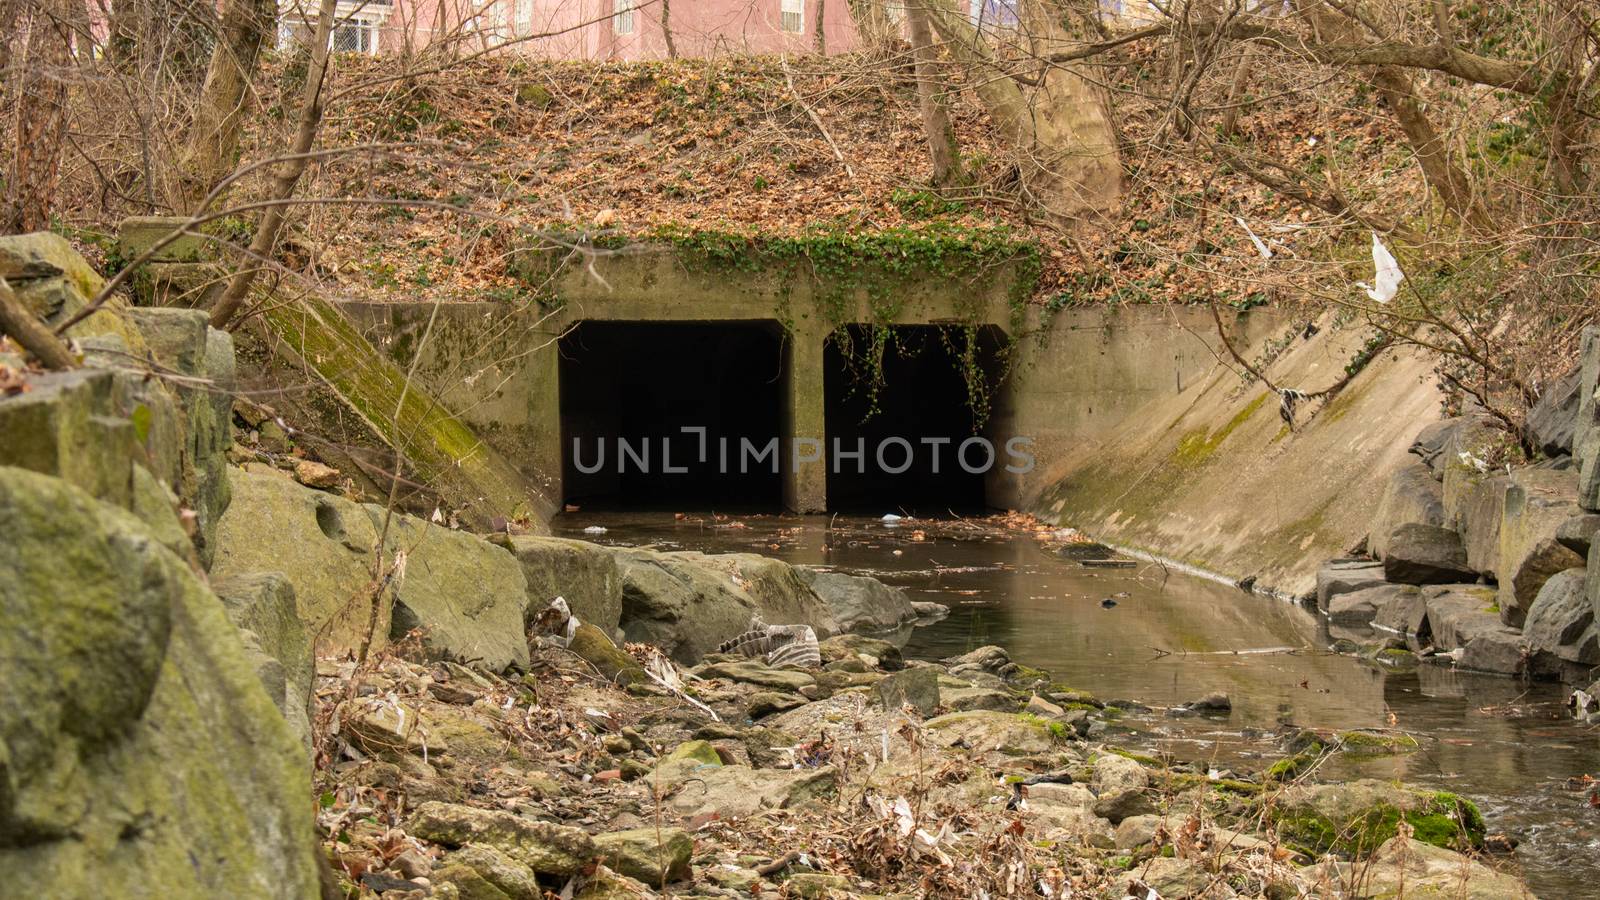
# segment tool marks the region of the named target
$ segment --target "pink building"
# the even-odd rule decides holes
[[[498,48],[548,58],[599,60],[634,60],[668,57],[667,28],[678,55],[699,57],[723,54],[839,52],[855,47],[856,32],[847,0],[668,0],[670,13],[664,29],[662,0],[350,0],[340,0],[341,22],[333,36],[336,51],[369,53],[398,52],[448,40],[460,41],[464,51]],[[286,11],[279,21],[293,23],[297,17]],[[280,30],[287,38],[293,26]]]

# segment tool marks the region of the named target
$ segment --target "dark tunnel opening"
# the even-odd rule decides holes
[[[874,393],[870,371],[875,327],[854,324],[835,331],[825,347],[825,412],[829,447],[833,456],[826,481],[830,509],[839,511],[928,515],[986,511],[986,471],[1008,463],[1004,441],[988,434],[970,397],[966,374],[970,367],[990,397],[999,384],[1004,337],[999,328],[934,325],[891,326],[885,329],[881,380]],[[862,450],[859,458],[846,455]]]
[[[741,440],[761,448],[781,435],[786,344],[777,322],[589,322],[580,323],[560,339],[560,383],[564,502],[588,509],[776,510],[782,507],[782,481],[771,462],[740,459]],[[700,434],[682,432],[685,427],[707,429],[703,448]]]

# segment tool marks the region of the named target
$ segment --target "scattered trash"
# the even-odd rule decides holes
[[[1364,288],[1371,299],[1381,304],[1388,303],[1397,294],[1399,285],[1405,277],[1395,258],[1374,231],[1372,235],[1372,253],[1375,269],[1374,284],[1370,285],[1364,282],[1357,282],[1356,286]]]
[[[563,597],[559,596],[553,599],[548,607],[534,617],[532,625],[535,632],[546,636],[554,643],[563,648],[569,647],[581,622],[571,611],[567,602]]]
[[[1263,259],[1271,259],[1273,255],[1271,250],[1267,246],[1249,226],[1242,217],[1234,216],[1236,223],[1246,232],[1257,251]]]
[[[744,655],[748,657],[763,656],[767,664],[772,667],[793,666],[815,668],[821,666],[821,656],[815,631],[810,625],[766,625],[757,615],[753,617],[748,630],[719,646],[718,652]]]

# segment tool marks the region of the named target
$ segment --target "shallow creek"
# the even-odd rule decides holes
[[[874,577],[905,589],[914,600],[935,600],[951,608],[948,619],[898,635],[910,657],[938,659],[991,643],[1005,647],[1017,663],[1048,669],[1056,680],[1108,701],[1127,698],[1153,707],[1122,719],[1129,732],[1105,737],[1128,747],[1169,751],[1176,758],[1247,772],[1261,770],[1281,754],[1279,738],[1288,725],[1333,729],[1393,726],[1419,740],[1420,751],[1356,762],[1343,757],[1322,770],[1322,776],[1396,778],[1450,789],[1478,801],[1490,827],[1521,840],[1517,855],[1533,891],[1545,898],[1600,896],[1600,809],[1590,807],[1590,788],[1568,790],[1567,779],[1600,773],[1600,732],[1567,716],[1560,685],[1535,685],[1426,665],[1411,673],[1390,672],[1325,649],[1331,643],[1315,615],[1293,604],[1145,563],[1126,569],[1091,569],[1057,555],[1055,544],[983,523],[831,517],[676,517],[671,513],[572,513],[557,518],[557,533],[603,543],[713,552],[752,552]],[[1228,692],[1234,708],[1226,717],[1171,718],[1162,711],[1218,690]]]

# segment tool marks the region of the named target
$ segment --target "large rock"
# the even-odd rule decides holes
[[[100,499],[126,507],[131,465],[145,468],[195,513],[194,545],[202,565],[209,563],[217,520],[227,505],[227,483],[220,478],[231,437],[231,393],[234,387],[234,359],[230,336],[208,327],[205,313],[195,309],[138,309],[116,299],[69,332],[83,347],[86,365],[106,368],[31,378],[31,391],[7,403],[9,411],[0,410],[0,462],[66,478]],[[54,234],[0,237],[0,267],[24,304],[50,321],[58,321],[84,307],[102,283],[80,256]],[[159,375],[154,378],[139,370],[146,365]]]
[[[233,501],[220,526],[213,573],[221,578],[264,571],[281,571],[293,586],[301,619],[319,638],[319,653],[358,648],[365,636],[375,584],[374,555],[385,511],[304,487],[277,473],[233,470]],[[509,552],[474,536],[397,513],[391,517],[382,559],[391,566],[398,551],[406,552],[405,574],[395,576],[381,598],[375,646],[381,646],[389,636],[422,628],[424,646],[434,654],[495,669],[528,664],[524,624],[528,598],[521,566]]]
[[[875,684],[874,691],[879,701],[887,711],[898,711],[908,705],[924,717],[934,714],[941,702],[940,681],[940,670],[932,666],[920,666],[889,675]]]
[[[1334,559],[1323,564],[1318,570],[1316,578],[1316,595],[1319,610],[1326,611],[1332,596],[1386,584],[1382,562],[1363,559]]]
[[[521,565],[527,588],[530,612],[536,613],[546,608],[555,597],[564,597],[570,609],[581,621],[595,625],[609,636],[617,630],[621,614],[622,581],[616,555],[611,549],[583,541],[551,537],[496,534],[491,540],[509,549]]]
[[[1502,624],[1491,588],[1469,585],[1450,585],[1425,588],[1423,594],[1428,616],[1416,639],[1418,645],[1430,644],[1441,651],[1461,651],[1457,664],[1464,668],[1500,674],[1522,674],[1527,670],[1528,652],[1522,632]]]
[[[303,898],[318,894],[316,837],[306,798],[309,772],[305,755],[244,659],[240,638],[216,596],[134,516],[59,479],[7,466],[0,469],[0,658],[0,680],[10,701],[0,704],[0,857],[9,894],[40,897],[137,896],[243,896]]]
[[[1578,499],[1580,505],[1583,509],[1591,511],[1600,511],[1600,426],[1591,426],[1578,433],[1575,453],[1579,462]]]
[[[1417,524],[1404,524],[1395,529],[1390,538],[1384,563],[1385,578],[1392,583],[1421,585],[1458,582],[1472,578],[1476,573],[1468,566],[1466,552],[1458,535],[1453,531],[1441,527]]]
[[[998,754],[1003,757],[1028,756],[1050,753],[1065,736],[1065,727],[1031,716],[1020,716],[1014,713],[982,710],[947,713],[927,721],[924,726],[927,739],[934,745],[947,748],[958,745],[969,749],[976,754]]]
[[[1478,634],[1504,627],[1499,619],[1494,588],[1481,585],[1462,584],[1429,586],[1422,591],[1428,619],[1419,629],[1420,636],[1439,650],[1448,651],[1460,648]]]
[[[568,649],[594,667],[597,673],[606,680],[623,687],[645,681],[647,677],[642,665],[628,652],[615,645],[607,635],[596,626],[584,621],[575,631]]]
[[[1455,498],[1453,512],[1447,512],[1447,524],[1459,533],[1467,555],[1467,565],[1472,571],[1493,578],[1497,577],[1500,560],[1500,530],[1503,518],[1505,497],[1512,479],[1504,474],[1480,474],[1458,464],[1452,467],[1445,483],[1447,511],[1452,507],[1451,497]]]
[[[507,551],[470,533],[448,529],[415,517],[395,514],[390,521],[384,557],[391,559],[401,550],[408,555],[404,577],[395,582],[390,635],[394,640],[420,628],[424,648],[432,655],[477,664],[494,671],[528,664],[529,652],[525,628],[529,599],[521,564]],[[364,506],[374,526],[381,527],[385,512],[377,506]]]
[[[1590,325],[1583,329],[1580,340],[1579,377],[1577,408],[1575,419],[1575,436],[1580,438],[1587,429],[1600,423],[1600,410],[1597,406],[1596,390],[1600,387],[1600,328]]]
[[[241,575],[213,581],[213,588],[221,600],[231,621],[244,632],[247,648],[252,642],[259,653],[251,661],[267,692],[304,745],[309,748],[311,743],[310,704],[314,682],[314,659],[310,637],[298,615],[293,587],[281,572]]]
[[[580,829],[526,818],[504,810],[488,810],[436,801],[422,803],[413,813],[408,826],[409,834],[449,847],[477,844],[493,847],[537,873],[561,876],[574,875],[596,858],[598,851],[594,839]]]
[[[499,900],[500,896],[512,900],[542,900],[544,895],[532,870],[504,851],[486,844],[469,844],[447,855],[441,866],[433,870],[432,877],[434,881],[455,885],[461,896],[470,900]]]
[[[691,663],[747,629],[756,614],[768,624],[810,624],[821,638],[838,630],[830,610],[787,563],[749,554],[710,555],[694,552],[659,553],[645,550],[624,550],[617,553],[622,575],[622,627],[628,640],[655,644],[680,662]]]
[[[1533,656],[1532,664],[1537,673],[1557,675],[1567,668],[1563,663],[1591,666],[1600,664],[1600,640],[1597,636],[1594,610],[1584,591],[1586,568],[1572,568],[1556,574],[1547,580],[1529,609],[1523,628],[1523,636]]]
[[[154,361],[174,372],[193,377],[193,381],[173,381],[173,389],[179,401],[181,439],[178,462],[171,473],[157,472],[196,514],[197,546],[202,563],[209,564],[214,554],[216,527],[230,500],[225,452],[232,443],[232,401],[235,384],[235,359],[231,335],[208,326],[206,313],[201,310],[133,307],[122,314],[139,331]],[[133,408],[150,394],[149,381],[126,381],[124,389]]]
[[[1580,512],[1563,522],[1557,529],[1555,536],[1557,541],[1586,559],[1594,537],[1600,530],[1600,514],[1585,512]]]
[[[277,473],[230,470],[233,499],[219,526],[217,554],[212,565],[213,578],[225,579],[270,571],[280,571],[293,587],[299,616],[311,633],[317,636],[319,653],[334,653],[359,647],[367,622],[377,530],[360,505],[334,495],[308,489]],[[386,643],[390,625],[388,604],[382,605],[377,626],[377,645]]]
[[[1307,870],[1307,882],[1341,885],[1341,896],[1372,898],[1411,898],[1423,900],[1525,900],[1533,896],[1526,886],[1514,876],[1501,872],[1461,854],[1419,840],[1395,836],[1382,845],[1369,858],[1353,862],[1331,860]]]
[[[821,570],[803,566],[796,569],[798,574],[827,605],[842,632],[876,632],[893,630],[919,617],[903,590],[887,585],[875,578]]]
[[[1477,441],[1484,433],[1484,429],[1490,427],[1482,416],[1465,416],[1441,420],[1427,425],[1420,431],[1408,451],[1419,458],[1430,470],[1435,480],[1442,480],[1449,461],[1455,459],[1465,441]]]
[[[0,399],[0,464],[60,477],[99,500],[125,508],[131,508],[133,488],[132,460],[138,444],[134,423],[117,408],[115,378],[111,372],[81,369],[30,378],[29,391]]]
[[[1498,596],[1502,620],[1508,625],[1521,626],[1528,609],[1546,580],[1558,572],[1585,564],[1583,557],[1560,541],[1557,535],[1566,521],[1580,512],[1576,502],[1576,482],[1572,472],[1541,469],[1526,469],[1516,472],[1506,490],[1499,533]]]
[[[675,816],[686,817],[715,813],[725,820],[747,816],[766,810],[791,808],[830,795],[836,789],[837,773],[831,766],[800,770],[756,769],[741,765],[707,766],[695,760],[687,759],[661,763],[645,780],[665,798],[664,804]]]
[[[594,839],[601,863],[616,871],[650,885],[659,886],[664,883],[688,879],[692,875],[690,862],[695,842],[680,828],[644,828],[596,835]]]
[[[1372,623],[1374,627],[1399,634],[1409,639],[1415,639],[1427,618],[1427,606],[1421,590],[1410,587],[1388,595],[1378,606]]]
[[[1412,598],[1420,598],[1420,589],[1414,585],[1383,584],[1377,586],[1335,595],[1330,601],[1327,614],[1329,624],[1347,626],[1364,626],[1373,623],[1380,610],[1393,604],[1402,603]]]
[[[1481,845],[1485,827],[1480,813],[1472,803],[1452,794],[1417,790],[1372,778],[1337,784],[1286,785],[1268,811],[1284,841],[1317,854],[1332,852],[1355,857],[1374,850],[1395,836],[1399,820],[1411,825],[1416,840],[1438,847],[1472,849]]]
[[[1526,430],[1536,449],[1550,457],[1572,454],[1579,409],[1579,387],[1581,380],[1581,367],[1552,383],[1529,412],[1526,421]]]
[[[1380,560],[1385,556],[1393,532],[1401,525],[1417,524],[1439,527],[1446,525],[1443,498],[1443,488],[1427,465],[1419,461],[1398,468],[1391,475],[1374,517],[1368,540],[1368,552]]]

